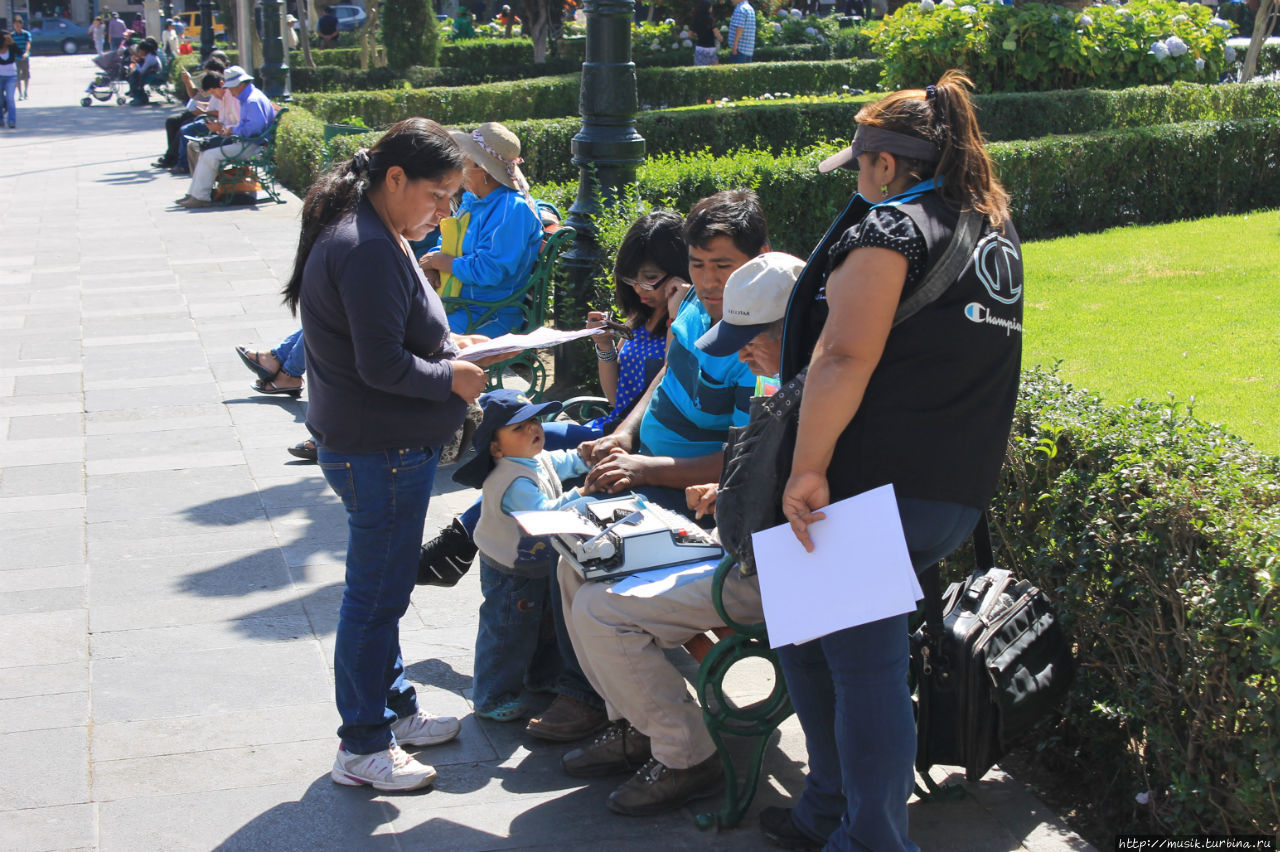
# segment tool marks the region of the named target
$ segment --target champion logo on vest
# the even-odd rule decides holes
[[[993,233],[978,243],[973,255],[976,274],[990,296],[997,301],[1006,304],[1014,304],[1022,297],[1022,285],[1016,282],[1012,267],[1020,261],[1018,248],[1008,239],[997,233]]]
[[[966,318],[975,323],[990,325],[1005,329],[1006,336],[1014,332],[1021,334],[1023,330],[1022,324],[1015,319],[1001,317],[994,314],[985,306],[977,302],[970,302],[965,307],[964,311]]]

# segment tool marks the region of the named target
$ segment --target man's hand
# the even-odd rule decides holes
[[[634,450],[634,441],[631,435],[616,431],[611,434],[595,440],[581,443],[578,448],[578,452],[581,458],[589,464],[595,464],[615,449],[630,452]]]
[[[695,512],[695,520],[699,519],[705,515],[710,515],[714,513],[718,492],[718,486],[715,482],[690,486],[685,489],[686,503],[688,507]]]
[[[677,277],[672,277],[665,286],[665,295],[667,303],[667,311],[669,319],[674,319],[678,313],[685,296],[692,285],[688,282]]]
[[[449,362],[452,367],[452,392],[468,403],[474,402],[486,386],[488,378],[487,372],[478,365],[467,361],[454,360]]]
[[[587,473],[582,493],[586,494],[601,492],[613,494],[648,484],[647,472],[655,461],[651,457],[628,453],[619,448],[615,448]]]

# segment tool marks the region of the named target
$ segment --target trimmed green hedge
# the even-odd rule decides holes
[[[1193,419],[1184,405],[1146,400],[1115,408],[1043,371],[1025,372],[1001,488],[993,509],[1004,565],[1049,591],[1076,646],[1077,674],[1062,723],[1034,757],[1050,772],[1075,778],[1080,787],[1099,790],[1098,818],[1116,832],[1175,834],[1273,834],[1280,820],[1276,791],[1280,770],[1280,458],[1261,453],[1242,440]],[[1150,802],[1135,807],[1135,794],[1149,793]]]
[[[1130,224],[1162,222],[1280,206],[1280,118],[1208,121],[990,144],[990,151],[1001,179],[1013,198],[1013,220],[1024,239],[1040,239]],[[816,165],[837,147],[824,144],[798,156],[745,150],[727,158],[698,153],[653,158],[639,169],[639,193],[642,200],[685,211],[698,199],[728,187],[747,186],[757,190],[772,226],[771,243],[779,250],[805,256],[855,188],[851,174],[818,175]],[[534,192],[554,203],[571,203],[577,182],[539,185]]]
[[[324,156],[323,123],[310,112],[296,105],[292,105],[281,119],[276,133],[275,150],[277,180],[302,197],[320,172]]]
[[[478,123],[500,117],[504,122],[532,118],[552,118],[578,115],[580,74],[564,75],[460,87],[298,94],[294,100],[326,121],[338,121],[357,114],[370,126],[386,125],[409,115],[425,115],[447,124]],[[795,94],[825,94],[837,91],[844,85],[866,89],[880,73],[875,61],[842,60],[822,62],[762,63],[733,66],[650,68],[637,70],[638,99],[642,109],[696,104],[726,96],[733,98],[783,91]]]

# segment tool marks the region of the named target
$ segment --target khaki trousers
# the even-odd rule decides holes
[[[663,650],[680,646],[699,633],[725,625],[716,613],[711,600],[712,572],[650,598],[617,593],[615,584],[587,581],[562,558],[558,573],[567,627],[579,662],[596,692],[604,698],[610,720],[624,718],[651,739],[653,756],[669,768],[686,769],[710,757],[716,749],[705,727],[701,709],[680,672],[667,658]],[[743,578],[734,570],[725,584],[724,601],[728,613],[745,624],[764,621],[757,578]]]

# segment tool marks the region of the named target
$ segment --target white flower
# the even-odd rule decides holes
[[[842,91],[846,92],[850,90],[850,86],[846,84],[841,86]]]
[[[1170,55],[1174,57],[1182,56],[1188,52],[1188,47],[1182,39],[1175,35],[1166,39],[1165,43]]]
[[[932,12],[935,8],[934,0],[920,0],[919,7],[922,12]]]
[[[729,103],[730,99],[727,97],[722,97],[721,100],[722,103]]]
[[[1149,51],[1151,55],[1155,56],[1158,61],[1163,61],[1169,57],[1169,49],[1163,41],[1155,41],[1152,45]]]
[[[1056,25],[1060,22],[1060,17],[1057,13],[1051,14],[1051,22]]]
[[[1090,16],[1086,14],[1082,14],[1079,20],[1080,25],[1087,28],[1093,25],[1093,20]]]
[[[782,33],[782,24],[776,21],[771,24],[775,33]]]
[[[674,40],[671,44],[671,49],[679,49],[680,47],[680,43],[678,42],[674,42]]]
[[[1203,71],[1205,66],[1205,60],[1202,58],[1195,58],[1195,66],[1197,71]]]
[[[686,48],[693,47],[693,40],[686,38],[681,42],[682,46]]]
[[[680,32],[679,38],[686,39],[690,38],[690,34],[689,30],[685,29]]]
[[[655,39],[650,45],[650,49],[656,50],[660,49],[660,43]]]
[[[956,3],[952,0],[940,0],[939,4],[945,8],[952,9],[956,8]]]
[[[1180,14],[1175,16],[1172,20],[1176,23],[1186,22],[1190,20],[1188,16],[1184,14]]]
[[[675,24],[675,20],[672,18],[668,18],[663,21],[664,25],[671,26]]]
[[[977,10],[975,6],[970,5],[966,5],[959,8],[964,13],[972,15],[976,14]]]
[[[1217,26],[1225,30],[1230,31],[1233,29],[1233,24],[1226,20],[1215,17],[1209,23],[1213,26]]]
[[[781,97],[788,98],[792,97],[791,93],[787,92],[784,92]]]
[[[803,17],[803,13],[798,9],[792,8],[790,12],[791,17],[798,19]]]
[[[1224,57],[1227,63],[1231,63],[1236,61],[1237,55],[1235,48],[1229,45],[1225,49],[1225,53]]]
[[[818,34],[818,30],[811,26],[805,28],[805,34],[809,36],[814,36]]]

